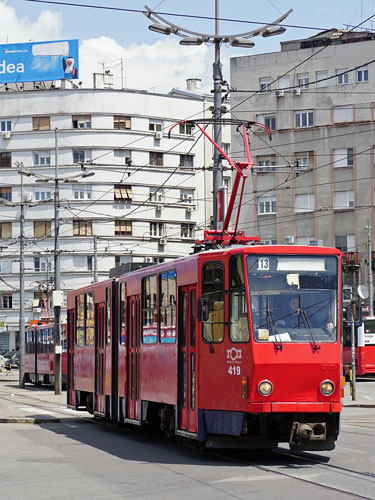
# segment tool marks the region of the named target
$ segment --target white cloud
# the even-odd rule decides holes
[[[123,59],[124,79],[124,86],[128,88],[142,89],[146,90],[153,89],[157,92],[167,92],[175,86],[185,90],[187,78],[202,78],[204,87],[211,85],[204,79],[211,74],[210,51],[206,46],[194,47],[182,47],[176,39],[168,38],[163,39],[151,45],[143,44],[124,47],[120,45],[112,38],[102,36],[83,41],[80,47],[80,78],[85,86],[92,86],[92,73],[102,71],[104,62],[105,68],[111,70],[115,77],[115,87],[121,87],[121,58]]]
[[[47,10],[43,10],[35,21],[31,21],[28,16],[21,18],[17,17],[16,10],[5,1],[0,1],[0,43],[13,43],[26,42],[30,40],[41,41],[57,39],[61,38],[62,26],[62,18],[61,14]]]

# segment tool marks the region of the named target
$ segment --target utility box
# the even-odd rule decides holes
[[[64,292],[61,290],[56,290],[52,292],[52,307],[63,307],[64,297]]]

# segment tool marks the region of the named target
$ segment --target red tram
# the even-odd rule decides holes
[[[355,347],[356,369],[356,374],[360,376],[375,374],[375,317],[363,317],[363,321],[360,326],[355,326]],[[350,372],[350,368],[352,363],[351,334],[351,325],[344,326],[343,353],[344,374],[348,376]]]
[[[68,406],[75,408],[86,408],[95,415],[119,422],[137,425],[158,425],[167,433],[195,440],[208,447],[226,447],[271,448],[282,442],[288,442],[291,448],[303,450],[332,450],[338,437],[341,406],[340,304],[341,298],[341,253],[337,249],[294,246],[238,246],[232,248],[206,251],[136,271],[68,293]]]
[[[25,381],[37,384],[50,384],[54,385],[54,353],[55,349],[53,329],[54,331],[54,324],[50,322],[42,324],[37,324],[27,327],[25,331]],[[61,327],[62,361],[62,384],[66,387],[67,361],[67,351],[66,347],[67,331],[67,324],[62,322]]]

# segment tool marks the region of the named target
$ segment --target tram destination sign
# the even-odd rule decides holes
[[[78,44],[78,40],[59,40],[55,41],[9,44],[4,44],[0,45],[0,84],[48,81],[78,78],[78,61],[79,55]]]

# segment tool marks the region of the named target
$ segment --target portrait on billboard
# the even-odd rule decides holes
[[[66,57],[68,58],[63,58],[63,65],[64,73],[67,75],[71,75],[72,78],[75,79],[77,78],[77,69],[75,66],[75,61],[73,57]]]

